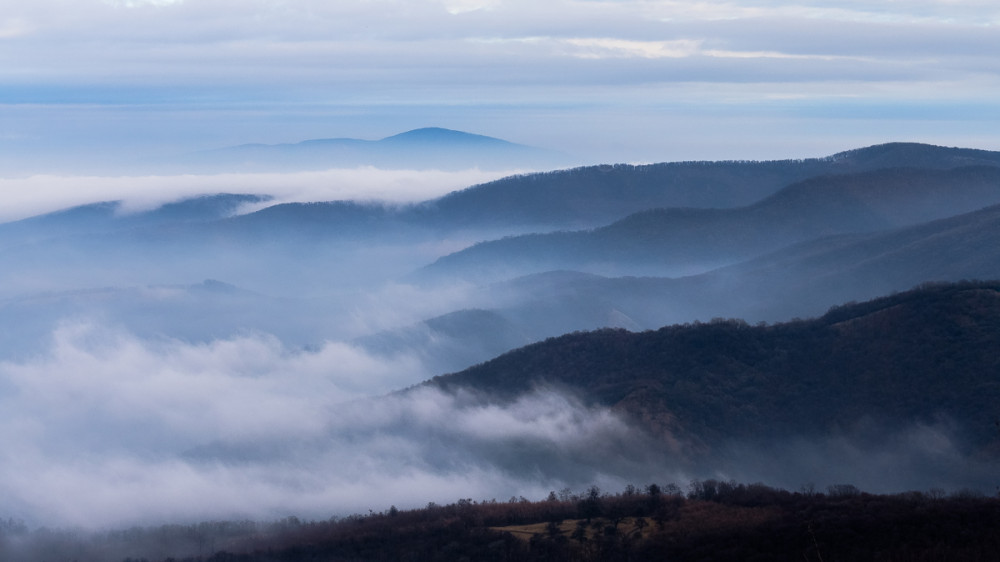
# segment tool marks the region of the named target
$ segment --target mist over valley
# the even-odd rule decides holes
[[[995,429],[1000,323],[1000,190],[1000,153],[911,144],[879,145],[807,160],[603,165],[507,176],[420,200],[352,198],[290,202],[262,190],[192,193],[138,206],[126,199],[97,200],[0,224],[0,500],[3,517],[34,527],[104,529],[217,520],[321,519],[462,499],[544,498],[551,490],[625,489],[628,484],[740,481],[793,490],[850,484],[868,492],[890,494],[916,490],[991,494],[996,486],[1000,437]]]
[[[1000,75],[993,53],[1000,52],[1000,8],[989,0],[882,2],[782,0],[414,0],[33,0],[5,3],[0,13],[0,562],[280,562],[325,561],[990,560],[1000,551],[998,346],[1000,271]]]

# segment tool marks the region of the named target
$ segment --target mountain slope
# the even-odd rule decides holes
[[[569,389],[590,403],[611,407],[667,441],[694,450],[712,449],[732,439],[770,440],[794,435],[813,437],[830,434],[864,420],[888,428],[945,419],[956,424],[973,450],[984,451],[999,444],[994,425],[1000,394],[1000,318],[1000,284],[995,282],[930,286],[861,304],[842,306],[817,319],[757,327],[734,321],[664,327],[654,332],[633,333],[615,330],[571,334],[522,348],[456,374],[437,377],[426,384],[451,391],[465,388],[506,402],[540,385]]]
[[[420,357],[428,372],[437,373],[454,371],[476,364],[514,348],[526,345],[538,339],[531,331],[526,331],[524,326],[516,324],[498,312],[479,309],[465,309],[432,318],[418,324],[397,329],[384,331],[359,338],[353,342],[373,354],[386,357],[396,357],[402,355],[414,355]]]
[[[114,203],[0,225],[0,249],[6,267],[0,276],[1,295],[16,295],[20,291],[60,291],[112,285],[184,284],[204,277],[231,280],[256,291],[277,294],[319,293],[332,284],[343,287],[395,279],[441,256],[442,248],[460,248],[474,241],[536,230],[551,230],[571,222],[587,222],[631,208],[645,209],[651,202],[686,200],[704,203],[777,191],[790,176],[900,162],[941,169],[960,163],[992,164],[996,153],[915,145],[886,145],[808,161],[766,162],[679,163],[640,167],[596,167],[519,177],[475,187],[423,204],[401,207],[342,202],[277,205],[243,216],[227,218],[202,214],[192,221],[163,210],[120,217]],[[765,202],[738,210],[698,210],[650,211],[592,233],[559,234],[580,249],[557,244],[534,258],[545,259],[544,270],[580,267],[578,256],[597,261],[593,271],[615,274],[689,274],[738,259],[791,241],[767,233],[791,231],[793,241],[841,230],[826,227],[833,219],[869,224],[889,221],[882,209],[845,205],[835,217],[809,207],[809,197],[803,201]],[[623,247],[642,259],[655,254],[662,263],[674,253],[716,248],[720,255],[698,254],[698,268],[667,269],[655,262],[652,269],[617,270],[599,267],[623,258]],[[909,182],[914,185],[951,174],[968,187],[974,183],[973,171],[987,178],[996,168],[969,167],[937,172],[908,172],[927,177]],[[799,185],[822,186],[843,177],[905,176],[889,170],[868,175],[817,177]],[[924,210],[954,212],[951,200],[924,197]],[[406,142],[453,133],[423,130]],[[685,244],[657,244],[674,231]],[[701,235],[679,226],[705,224]],[[607,312],[618,311],[646,326],[630,312],[613,306]],[[768,216],[767,208],[784,209],[784,216]],[[887,205],[895,211],[911,208],[900,204]],[[522,259],[528,252],[515,251],[513,258]],[[300,270],[301,275],[289,276],[282,271]],[[915,212],[905,220],[918,220]],[[866,213],[850,214],[861,207]],[[514,260],[500,260],[505,267]]]
[[[456,217],[468,225],[504,223],[544,225],[555,225],[559,228],[593,228],[646,209],[674,207],[725,208],[749,205],[793,183],[824,175],[857,173],[885,168],[947,169],[968,166],[1000,166],[1000,152],[942,147],[912,143],[890,143],[844,152],[823,158],[777,161],[676,162],[645,165],[603,165],[510,177],[458,191],[428,203],[429,209],[440,215]]]
[[[656,329],[662,325],[718,318],[743,318],[750,322],[786,320],[817,315],[842,302],[864,300],[907,289],[923,283],[972,279],[1000,279],[1000,205],[970,213],[909,227],[875,233],[832,236],[797,245],[738,264],[693,276],[678,278],[648,277],[610,277],[567,271],[554,271],[525,276],[485,287],[483,301],[534,341],[578,330],[591,330],[603,327],[623,327],[631,330]]]
[[[996,205],[975,212],[881,233],[835,236],[797,245],[754,260],[685,281],[688,288],[739,307],[750,316],[764,309],[780,317],[797,308],[795,315],[812,314],[824,307],[841,301],[866,299],[926,282],[1000,278],[1000,206]]]
[[[483,243],[442,258],[426,269],[432,274],[438,271],[448,275],[509,276],[555,269],[572,269],[598,273],[676,275],[742,260],[786,246],[831,234],[874,231],[909,225],[967,212],[1000,202],[1000,167],[964,167],[947,170],[886,169],[856,174],[817,177],[794,184],[752,205],[731,209],[703,209],[681,208],[647,210],[595,230],[517,236]]]
[[[124,211],[120,201],[111,201],[88,204],[7,223],[0,223],[0,249],[25,244],[63,237],[76,237],[132,229],[162,227],[166,225],[189,225],[223,219],[239,211],[243,206],[269,201],[269,197],[241,194],[216,194],[183,199],[165,204],[153,209],[134,212]]]
[[[582,304],[616,309],[643,328],[652,329],[665,324],[722,317],[741,318],[751,322],[783,320],[816,315],[841,302],[869,299],[929,282],[1000,278],[1000,204],[963,215],[883,232],[832,236],[796,245],[742,263],[693,276],[678,278],[646,277],[612,277],[557,271],[526,276],[488,287],[490,299],[501,303],[498,309],[509,318],[520,318],[523,322],[543,324],[574,317]],[[595,328],[594,323],[582,323],[564,330]]]

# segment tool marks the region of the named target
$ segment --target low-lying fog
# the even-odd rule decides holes
[[[873,491],[979,486],[985,471],[963,457],[948,424],[879,432],[850,432],[821,444],[791,435],[785,444],[727,444],[703,464],[682,452],[654,446],[608,409],[585,406],[574,397],[546,388],[503,406],[423,388],[390,395],[453,368],[541,337],[482,309],[445,327],[421,322],[456,310],[490,308],[488,294],[466,283],[416,284],[407,275],[458,246],[475,240],[404,239],[380,246],[348,241],[334,248],[322,240],[296,247],[268,243],[268,233],[236,248],[198,234],[169,246],[120,244],[135,234],[128,230],[97,238],[93,245],[45,241],[4,249],[20,265],[0,272],[4,285],[0,317],[0,518],[13,517],[34,525],[94,528],[226,518],[323,517],[465,499],[543,498],[549,491],[598,485],[609,491],[652,482],[685,484],[693,478],[730,478],[792,488],[848,483]],[[370,200],[413,202],[495,177],[483,172],[402,172],[367,169],[291,174],[97,178],[37,176],[0,180],[5,222],[84,203],[123,199],[125,212],[147,210],[169,200],[218,191],[273,195],[277,201]],[[620,313],[581,303],[572,310],[536,309],[549,325],[585,330],[587,306],[611,324],[635,327]],[[476,353],[450,361],[433,354],[467,345],[466,322],[474,322],[487,340]],[[385,341],[408,344],[386,348]]]
[[[412,384],[429,376],[414,357],[377,358],[343,342],[330,342],[314,350],[291,350],[264,333],[191,344],[168,338],[146,338],[97,324],[68,322],[57,328],[47,351],[25,360],[0,362],[0,502],[7,517],[21,518],[33,525],[99,527],[222,519],[270,519],[291,515],[313,518],[453,501],[459,497],[504,500],[512,495],[541,500],[550,490],[581,489],[594,482],[606,490],[622,489],[626,483],[675,482],[683,486],[694,477],[759,481],[792,489],[850,483],[871,491],[964,487],[988,482],[991,471],[962,455],[947,424],[916,426],[897,433],[863,428],[819,442],[791,437],[784,443],[730,444],[703,464],[651,443],[606,409],[585,407],[568,395],[543,389],[503,406],[423,388],[375,400],[367,398]]]
[[[207,194],[230,193],[265,195],[275,198],[268,203],[346,200],[375,201],[402,203],[422,201],[443,195],[449,192],[514,174],[520,170],[497,171],[473,169],[457,171],[419,170],[388,170],[371,167],[287,173],[237,173],[125,176],[32,175],[20,177],[0,177],[0,191],[3,203],[0,207],[0,222],[12,221],[80,205],[104,201],[123,201],[123,212],[147,210],[171,201]],[[244,208],[247,212],[260,206]]]

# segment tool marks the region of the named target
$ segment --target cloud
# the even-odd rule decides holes
[[[570,56],[586,59],[623,58],[672,59],[692,57],[736,58],[741,59],[787,59],[818,60],[849,59],[831,55],[785,53],[773,51],[731,50],[704,48],[704,40],[681,39],[669,41],[636,41],[608,38],[574,38],[564,40],[563,43],[571,47]]]
[[[690,40],[660,41],[636,41],[608,38],[582,38],[580,39],[567,39],[566,43],[580,50],[573,55],[582,58],[619,58],[623,57],[660,58],[677,58],[691,56],[699,52],[699,42]]]
[[[320,431],[323,412],[337,403],[375,393],[382,393],[428,377],[413,358],[376,359],[349,345],[330,341],[314,352],[286,350],[275,338],[263,335],[189,344],[174,339],[142,340],[130,334],[92,325],[69,323],[58,328],[53,335],[51,348],[44,359],[23,363],[0,363],[5,382],[16,389],[18,400],[13,410],[29,409],[22,414],[30,416],[45,412],[57,413],[58,423],[47,428],[55,433],[45,438],[46,447],[75,448],[86,442],[88,448],[143,448],[143,442],[152,435],[170,436],[174,442],[192,442],[238,436],[302,437]],[[71,442],[58,439],[67,430],[79,432]],[[104,431],[110,427],[118,430],[109,434]]]
[[[11,39],[30,34],[33,29],[26,21],[20,18],[7,18],[0,21],[0,40],[5,39]]]
[[[120,9],[98,0],[67,4],[41,0],[10,7],[0,57],[0,96],[4,138],[33,138],[35,143],[3,142],[2,150],[15,164],[46,150],[56,154],[33,167],[35,171],[83,152],[131,151],[136,146],[200,148],[245,142],[284,142],[329,135],[316,130],[336,128],[349,136],[383,136],[418,126],[441,125],[569,151],[598,153],[597,160],[648,161],[650,152],[671,155],[689,146],[722,147],[732,138],[761,140],[759,124],[744,125],[774,96],[793,97],[824,105],[847,120],[856,116],[852,106],[837,103],[844,94],[874,103],[903,104],[930,98],[956,108],[978,103],[996,113],[998,35],[992,31],[1000,12],[992,2],[732,1],[502,1],[268,1],[198,0],[157,8]],[[932,124],[916,133],[873,119],[854,125],[844,150],[870,140],[936,140],[941,144],[963,136],[996,142],[996,135],[968,122],[936,138]],[[797,130],[830,130],[835,123],[814,123],[785,114],[767,120],[776,135],[784,135],[782,158],[812,140]],[[694,112],[704,119],[697,136],[673,145],[662,131]],[[913,123],[924,123],[934,111],[914,112]],[[710,158],[748,157],[719,149]],[[691,105],[667,112],[675,102]],[[746,92],[734,103],[731,91]]]
[[[415,506],[462,497],[544,496],[548,490],[595,481],[620,483],[626,458],[644,464],[643,454],[629,452],[634,441],[627,426],[606,410],[588,408],[564,396],[543,390],[502,406],[473,396],[422,389],[374,400],[365,397],[424,378],[411,359],[377,360],[349,346],[331,342],[315,352],[289,351],[268,336],[250,336],[195,345],[172,340],[150,340],[92,325],[67,325],[56,331],[48,353],[22,362],[0,362],[0,493],[7,516],[23,517],[36,524],[94,527],[217,518],[272,517],[294,514],[318,517],[399,506]]]
[[[183,83],[231,82],[267,84],[277,75],[293,80],[285,86],[352,83],[356,79],[377,84],[433,86],[452,69],[461,69],[464,84],[478,84],[506,66],[513,55],[518,63],[551,72],[560,61],[560,51],[547,48],[546,41],[558,45],[585,39],[603,49],[669,59],[691,51],[688,44],[727,45],[719,51],[756,51],[798,54],[811,47],[809,40],[788,32],[802,26],[824,28],[838,38],[823,55],[835,57],[858,49],[852,37],[860,30],[876,29],[885,37],[918,32],[923,50],[930,44],[943,51],[969,27],[979,27],[999,12],[983,4],[944,4],[937,2],[879,4],[877,8],[853,2],[695,2],[590,2],[563,0],[542,5],[522,1],[384,2],[244,2],[237,11],[225,0],[174,3],[169,10],[98,10],[78,13],[75,21],[34,11],[12,17],[35,25],[43,35],[25,60],[11,60],[12,68],[24,67],[67,77],[83,71],[89,83],[98,69],[113,81],[129,79],[129,74],[147,83],[154,71],[173,87]],[[780,42],[764,50],[743,48],[738,42],[747,35]],[[512,52],[504,42],[533,39],[546,39],[529,49]],[[62,35],[60,41],[50,41],[45,30]],[[72,48],[71,66],[60,55]]]
[[[184,0],[103,0],[108,4],[118,7],[129,8],[139,8],[148,6],[157,7],[162,7],[180,4],[184,2]]]
[[[71,176],[37,175],[21,178],[0,178],[0,221],[5,222],[85,204],[102,201],[123,201],[122,212],[133,212],[155,208],[165,203],[204,194],[227,193],[270,195],[276,199],[267,203],[331,201],[338,200],[383,201],[393,203],[416,202],[440,196],[452,191],[513,174],[519,171],[492,172],[475,169],[456,171],[383,170],[370,167],[289,173],[238,173],[207,175],[124,176]]]
[[[449,13],[454,15],[481,10],[489,10],[501,5],[501,0],[444,0],[443,3],[446,9]]]
[[[769,441],[720,444],[715,453],[700,456],[684,450],[680,457],[606,408],[586,405],[568,393],[541,388],[509,400],[489,399],[473,392],[446,393],[427,386],[374,398],[370,397],[424,378],[412,358],[376,359],[348,345],[333,342],[313,351],[289,350],[264,334],[193,344],[167,339],[141,339],[129,333],[93,325],[70,324],[58,329],[48,352],[0,366],[0,517],[24,518],[32,525],[100,527],[226,519],[319,518],[466,498],[485,500],[523,496],[534,499],[567,487],[579,491],[592,484],[614,491],[629,483],[677,483],[683,486],[694,478],[734,479],[795,489],[811,483],[819,486],[848,483],[876,492],[993,487],[996,466],[976,460],[962,445],[959,428],[945,420],[884,427],[862,419],[857,426],[827,435],[779,437]]]

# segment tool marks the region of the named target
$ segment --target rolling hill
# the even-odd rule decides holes
[[[849,174],[888,168],[946,169],[973,166],[1000,166],[1000,152],[934,146],[915,143],[888,143],[844,152],[821,158],[775,161],[674,162],[643,165],[601,165],[510,177],[455,192],[425,204],[428,213],[466,225],[507,224],[548,226],[563,229],[595,228],[647,209],[676,207],[727,208],[750,205],[794,183],[818,176]]]
[[[646,330],[666,324],[715,318],[742,318],[750,322],[787,320],[796,317],[814,316],[841,302],[865,300],[898,291],[904,291],[923,283],[1000,278],[1000,204],[977,211],[913,226],[867,234],[849,234],[826,237],[798,244],[731,266],[688,277],[674,278],[650,277],[610,277],[566,271],[543,272],[488,286],[488,292],[504,315],[543,326],[557,318],[556,310],[579,310],[578,302],[619,312]],[[597,327],[592,323],[579,326],[590,329]]]
[[[565,270],[543,272],[483,286],[481,303],[532,342],[574,331],[614,327],[636,331],[656,329],[664,325],[721,318],[741,318],[752,323],[781,321],[818,315],[839,303],[865,300],[908,289],[924,283],[1000,278],[1000,205],[945,219],[876,233],[829,236],[798,244],[741,263],[692,276],[675,278],[657,277],[611,277]],[[474,343],[489,338],[490,330],[470,324],[461,336]],[[490,355],[478,355],[479,362],[489,359]]]
[[[949,420],[960,433],[966,450],[994,457],[1000,453],[1000,437],[994,428],[1000,396],[1000,327],[1000,284],[993,282],[932,285],[859,304],[843,305],[816,319],[753,327],[741,321],[715,321],[703,324],[674,325],[642,333],[610,330],[570,334],[521,348],[461,372],[434,378],[425,384],[452,392],[471,391],[492,400],[510,401],[540,386],[568,390],[588,403],[612,408],[659,438],[679,454],[698,456],[738,439],[759,443],[796,437],[815,440],[864,424],[885,429]]]
[[[895,168],[846,175],[822,176],[798,182],[752,205],[729,209],[703,209],[687,208],[653,209],[639,212],[605,227],[583,231],[523,235],[484,242],[442,258],[426,269],[428,275],[467,276],[476,279],[507,277],[556,269],[570,269],[602,274],[674,276],[693,273],[748,259],[786,246],[833,234],[869,232],[910,225],[972,211],[1000,202],[1000,167],[964,167],[945,170]]]
[[[64,238],[77,238],[83,236],[141,229],[161,228],[168,225],[187,226],[224,219],[239,212],[248,205],[265,203],[271,198],[262,196],[241,194],[214,194],[173,201],[152,209],[129,212],[123,209],[121,201],[108,201],[79,206],[11,222],[0,223],[0,249]]]

